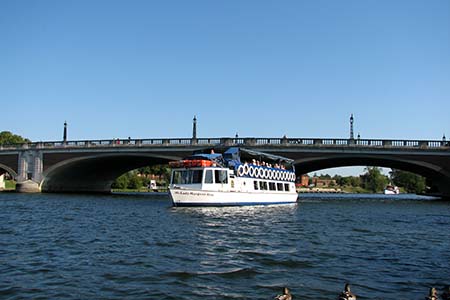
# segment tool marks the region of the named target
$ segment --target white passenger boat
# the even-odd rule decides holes
[[[298,195],[295,188],[295,172],[292,160],[279,156],[238,148],[230,148],[222,154],[195,154],[185,159],[168,163],[172,168],[171,182],[169,186],[169,192],[174,206],[226,206],[249,205],[289,204],[296,203]]]
[[[384,191],[384,194],[389,195],[395,195],[400,193],[400,191],[398,187],[393,185],[387,185]]]

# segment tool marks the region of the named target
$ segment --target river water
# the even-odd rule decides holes
[[[272,299],[285,285],[290,288],[296,299],[335,299],[347,281],[359,299],[423,299],[432,285],[440,289],[450,282],[450,203],[411,195],[390,196],[350,195],[300,195],[298,205],[251,207],[200,208],[173,208],[167,197],[147,195],[112,195],[108,196],[0,193],[0,299]]]

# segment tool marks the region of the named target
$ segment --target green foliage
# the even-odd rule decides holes
[[[127,189],[129,184],[129,173],[125,173],[127,174],[124,174],[119,177],[113,182],[111,187],[114,189]]]
[[[424,193],[426,186],[426,179],[419,175],[410,172],[399,170],[393,169],[390,173],[391,179],[394,184],[400,187],[403,187],[407,193]]]
[[[366,169],[366,173],[360,176],[361,180],[362,187],[374,193],[383,191],[385,187],[388,183],[389,181],[388,177],[384,175],[381,173],[381,169],[377,167],[367,167]]]
[[[125,189],[137,190],[149,187],[150,179],[145,176],[152,175],[161,176],[161,181],[157,182],[157,185],[162,186],[166,185],[170,178],[170,169],[168,165],[154,165],[156,166],[146,167],[141,168],[126,173],[117,178],[113,183],[111,187],[115,189],[127,190]]]
[[[168,165],[164,164],[160,165],[148,166],[147,167],[141,168],[138,169],[138,172],[142,174],[148,175],[153,174],[151,175],[155,175],[168,179],[170,178],[170,168]]]
[[[324,174],[320,174],[320,176],[318,176],[319,179],[330,180],[332,179],[330,175],[329,174],[325,174],[324,176]]]
[[[12,180],[5,180],[5,189],[8,190],[15,190],[16,184],[16,182]]]
[[[128,189],[139,189],[143,187],[143,181],[141,177],[137,176],[137,174],[133,174],[133,176],[131,176],[128,185]]]
[[[18,135],[16,135],[8,131],[3,131],[1,132],[0,133],[0,145],[17,144],[21,144],[28,143],[31,141]]]
[[[342,186],[342,187],[346,186],[351,187],[360,187],[361,183],[361,181],[360,177],[350,176],[343,177],[339,175],[335,175],[333,178],[336,182],[338,186]]]

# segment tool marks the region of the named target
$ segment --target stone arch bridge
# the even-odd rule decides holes
[[[295,160],[297,175],[327,168],[359,165],[366,166],[376,166],[401,169],[425,176],[432,184],[431,191],[444,197],[450,197],[450,144],[445,141],[406,140],[346,139],[300,138],[187,138],[179,139],[143,139],[54,142],[42,142],[20,145],[0,146],[0,175],[7,172],[18,181],[17,190],[23,192],[110,192],[112,182],[119,176],[127,171],[146,166],[165,163],[182,158],[197,150],[212,148],[220,151],[232,146],[236,146],[284,156]]]

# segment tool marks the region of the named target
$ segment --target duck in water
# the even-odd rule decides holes
[[[278,300],[292,300],[292,295],[287,287],[284,287],[283,290],[283,294],[278,295],[273,299]]]
[[[429,295],[426,297],[424,298],[427,300],[438,300],[438,297],[436,289],[433,286],[431,289],[430,287]]]
[[[339,294],[338,300],[356,300],[356,295],[352,293],[350,289],[350,286],[347,282],[345,285],[344,291]]]
[[[444,292],[441,297],[442,299],[443,300],[450,300],[450,286],[446,286],[444,290]]]

